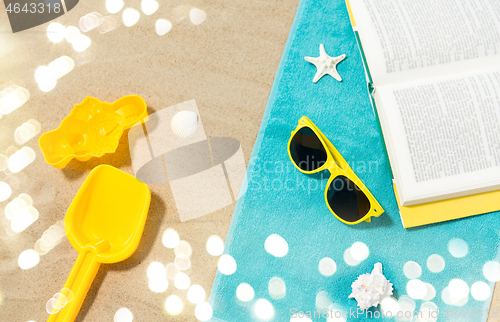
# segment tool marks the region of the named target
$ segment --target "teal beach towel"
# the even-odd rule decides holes
[[[379,126],[370,102],[362,60],[344,0],[301,0],[273,87],[247,172],[246,189],[238,201],[227,238],[224,253],[233,257],[238,267],[232,275],[217,273],[209,301],[213,308],[213,321],[241,322],[248,321],[294,321],[298,312],[309,313],[312,321],[395,321],[392,317],[380,317],[380,307],[359,313],[355,299],[349,298],[352,283],[362,274],[372,272],[375,263],[382,263],[384,274],[394,286],[394,298],[399,299],[406,295],[424,299],[413,299],[417,312],[425,302],[431,302],[439,308],[439,321],[485,321],[488,315],[496,274],[494,270],[499,259],[499,212],[410,229],[403,229],[394,194],[391,175]],[[302,115],[308,116],[339,151],[385,210],[384,214],[368,223],[351,226],[343,224],[332,215],[325,204],[324,191],[329,175],[328,171],[310,175],[302,174],[291,164],[287,151],[287,145],[290,135]],[[304,60],[304,56],[319,57],[319,44],[324,44],[327,54],[332,57],[346,54],[345,58],[336,68],[344,81],[339,82],[328,74],[313,84],[316,67]],[[251,301],[243,301],[237,297],[237,289],[242,284],[249,284],[255,293]]]

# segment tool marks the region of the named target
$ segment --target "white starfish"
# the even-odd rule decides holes
[[[343,80],[337,71],[336,67],[338,63],[345,59],[346,55],[341,55],[336,57],[332,57],[328,56],[324,48],[323,44],[320,44],[320,57],[305,57],[304,59],[309,62],[315,65],[317,69],[316,75],[314,77],[313,82],[315,83],[325,75],[328,74],[335,78],[339,82]]]

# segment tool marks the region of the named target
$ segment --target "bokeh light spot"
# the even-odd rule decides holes
[[[273,317],[275,312],[274,309],[273,305],[268,301],[264,299],[261,299],[257,300],[254,306],[254,311],[257,317],[258,318],[262,320],[269,320]]]
[[[39,86],[39,87],[43,92],[47,92],[51,90],[55,87],[57,83],[57,79],[50,68],[47,66],[40,66],[36,69],[35,74],[35,80]]]
[[[22,144],[26,143],[28,141],[40,132],[41,128],[41,124],[37,121],[33,119],[30,119],[18,127],[16,129],[14,133],[14,138],[16,143],[21,145]],[[49,67],[50,69],[50,64]]]
[[[18,215],[23,212],[26,208],[31,207],[33,203],[32,198],[28,195],[23,193],[18,196],[8,203],[5,208],[5,216],[10,220],[11,220]]]
[[[203,287],[197,284],[193,284],[189,289],[187,293],[187,297],[189,302],[196,304],[202,301],[204,301],[206,295],[204,290]]]
[[[445,267],[445,261],[442,256],[441,256],[437,254],[433,254],[428,257],[427,262],[427,266],[429,270],[430,271],[434,273],[438,273],[442,271]]]
[[[64,55],[49,63],[49,68],[55,78],[58,79],[64,76],[73,70],[75,63],[73,59]],[[31,123],[34,128],[31,131],[36,133],[37,129],[40,130],[41,126],[39,122],[35,120],[30,120],[22,125]],[[20,144],[24,143],[16,140],[16,143]],[[35,134],[30,134],[33,135]]]
[[[184,290],[188,289],[191,283],[189,276],[186,274],[181,272],[177,274],[174,280],[174,284],[177,289]]]
[[[3,114],[8,114],[20,107],[30,98],[30,93],[26,88],[18,86],[14,84],[0,91],[0,119]]]
[[[176,21],[180,21],[186,18],[189,14],[189,9],[188,7],[183,5],[180,5],[178,6],[172,10],[173,16]]]
[[[449,283],[448,285],[450,294],[455,298],[457,299],[461,299],[467,297],[469,294],[469,288],[468,284],[464,281],[460,279],[452,279]]]
[[[19,150],[9,157],[8,164],[8,168],[12,173],[16,173],[20,171],[30,164],[34,161],[36,157],[36,153],[35,152],[32,148],[28,147],[24,147]]]
[[[0,171],[4,171],[8,166],[8,157],[4,154],[0,154]],[[0,117],[1,119],[1,115]]]
[[[165,308],[168,314],[173,315],[177,315],[181,313],[183,308],[183,303],[181,299],[178,296],[174,295],[170,295],[166,300],[165,304]]]
[[[483,267],[483,274],[487,280],[491,282],[495,282],[500,281],[500,263],[496,261],[488,261]]]
[[[165,247],[173,249],[179,245],[180,239],[179,235],[173,228],[170,228],[166,229],[162,236],[162,242]]]
[[[68,303],[72,301],[74,299],[74,295],[73,291],[72,291],[68,288],[64,288],[59,292],[65,296],[68,302]]]
[[[413,279],[407,282],[406,289],[407,293],[411,298],[416,299],[421,299],[425,297],[427,293],[427,287],[425,283],[418,279]]]
[[[409,279],[415,279],[421,276],[422,270],[419,264],[413,261],[409,261],[404,264],[403,269],[404,275]]]
[[[448,243],[448,250],[453,257],[457,258],[461,258],[467,255],[469,248],[468,250],[468,245],[464,240],[457,238],[452,238]]]
[[[172,23],[169,21],[165,19],[158,19],[155,24],[155,30],[157,34],[157,35],[162,36],[168,33],[172,28]]]
[[[35,266],[39,263],[40,259],[39,255],[36,251],[32,249],[30,249],[23,251],[19,256],[18,260],[18,264],[21,269],[29,269]]]
[[[451,292],[449,288],[449,286],[448,286],[443,289],[443,290],[441,294],[441,298],[446,304],[456,306],[461,306],[465,305],[468,301],[468,296],[461,299],[460,298],[456,298]]]
[[[369,255],[369,249],[367,245],[365,243],[361,242],[356,242],[351,246],[350,251],[351,255],[354,260],[358,261],[362,261],[366,259]]]
[[[11,228],[13,232],[18,233],[23,231],[33,223],[39,218],[39,213],[37,209],[31,206],[27,206],[29,207],[24,208],[13,217],[11,223]]]
[[[133,8],[128,8],[124,10],[122,14],[122,19],[125,26],[130,27],[134,26],[139,21],[140,15],[139,11]]]
[[[71,44],[76,36],[81,34],[80,30],[77,27],[73,26],[69,26],[66,28],[66,32],[65,39]]]
[[[488,299],[490,297],[491,293],[491,289],[489,285],[484,282],[480,281],[478,281],[473,284],[471,288],[471,294],[474,299],[478,301],[484,301]]]
[[[318,269],[321,275],[328,277],[329,276],[333,275],[336,271],[337,267],[335,261],[329,257],[325,257],[320,260],[320,261],[318,265]]]
[[[436,304],[432,302],[424,302],[421,306],[419,312],[420,310],[420,315],[423,319],[424,320],[420,319],[419,321],[426,322],[436,322],[438,318],[439,314],[439,310]]]
[[[62,309],[60,308],[61,307],[57,308],[57,301],[55,298],[51,298],[47,301],[46,306],[46,312],[49,314],[53,314],[57,313]]]
[[[177,246],[177,247],[174,248],[174,252],[176,256],[180,254],[183,254],[189,257],[192,255],[192,250],[191,246],[187,241],[181,240]]]
[[[93,29],[99,26],[100,26],[103,21],[103,15],[98,12],[93,12],[91,13],[86,15],[80,19],[80,29],[85,32]],[[82,22],[83,24],[85,26],[82,26]]]
[[[428,283],[425,283],[426,287],[427,287],[427,291],[426,295],[422,298],[422,300],[429,301],[433,299],[434,299],[435,295],[436,295],[436,291],[432,284]]]
[[[144,14],[147,15],[151,15],[157,11],[159,7],[159,3],[155,0],[142,0],[141,3],[141,8]]]
[[[127,308],[119,308],[121,309],[117,310],[114,316],[114,322],[132,322],[133,320],[133,315],[131,311]]]
[[[50,41],[54,43],[57,43],[61,41],[65,38],[66,34],[66,29],[62,24],[53,22],[48,25],[47,30],[47,35]]]
[[[99,28],[99,32],[102,34],[104,34],[115,29],[118,25],[118,21],[119,21],[116,17],[111,15],[112,16],[107,16],[103,18],[102,22]]]
[[[206,248],[208,253],[213,256],[219,256],[223,253],[224,249],[224,242],[219,236],[213,235],[208,238],[206,245]]]
[[[190,10],[189,14],[190,20],[194,25],[198,25],[202,23],[206,20],[207,17],[205,12],[203,10],[196,8],[194,8]]]
[[[285,256],[288,252],[289,249],[288,244],[284,238],[283,239],[280,235],[274,234],[269,235],[266,240],[264,246],[266,251],[270,254],[276,257],[281,257]]]
[[[315,304],[318,309],[321,310],[328,308],[332,303],[332,301],[327,291],[321,291],[317,293],[315,301]]]
[[[190,258],[185,254],[180,253],[182,254],[177,255],[174,261],[176,267],[180,270],[186,270],[190,268],[191,264]]]
[[[85,35],[81,34],[74,36],[72,43],[73,49],[78,52],[82,52],[91,46],[91,39]]]
[[[61,293],[56,293],[53,297],[56,301],[54,305],[54,308],[57,309],[62,309],[68,302],[68,301],[65,295]]]
[[[253,287],[250,285],[246,283],[242,283],[237,287],[236,292],[236,296],[239,300],[243,302],[247,302],[251,301],[254,297],[255,293]]]
[[[236,261],[234,259],[231,255],[226,254],[221,256],[218,262],[218,268],[221,273],[225,275],[230,275],[234,273],[236,271],[237,267]]]
[[[179,271],[177,267],[176,267],[174,263],[168,263],[166,267],[166,277],[170,280],[174,280],[176,275],[180,272]]]
[[[361,262],[355,259],[354,259],[351,253],[351,248],[347,248],[344,253],[344,261],[350,266],[357,266]]]
[[[270,297],[276,300],[279,300],[285,297],[286,293],[286,286],[284,282],[281,278],[277,277],[272,277],[269,282],[268,285],[268,290]]]
[[[12,191],[11,187],[5,182],[0,182],[0,202],[2,202],[11,197]]]
[[[63,240],[62,239],[66,234],[64,227],[64,221],[61,220],[47,229],[42,235],[42,236],[35,244],[34,250],[40,255],[44,255],[47,253]],[[18,198],[22,199],[27,204],[32,204],[32,200],[30,196],[26,194],[21,194]],[[9,214],[11,211],[9,208]]]
[[[124,1],[122,0],[106,0],[106,5],[105,3],[106,9],[107,11],[112,14],[118,13],[124,6]]]
[[[380,304],[382,312],[387,316],[396,316],[399,310],[399,305],[397,301],[393,298],[389,297],[386,297],[386,298],[382,300]]]
[[[148,285],[151,291],[157,293],[161,293],[165,292],[168,288],[169,282],[168,284],[168,280],[164,277],[162,278],[158,278],[150,279]]]
[[[164,278],[166,277],[166,270],[164,266],[164,265],[158,262],[152,262],[148,267],[147,272],[147,276],[149,279]]]
[[[47,81],[43,83],[38,83],[39,89],[43,92],[48,92],[55,88],[56,84],[57,86],[57,80],[54,78],[50,78],[52,79],[47,79]]]
[[[203,321],[207,321],[211,319],[213,315],[213,311],[211,305],[206,302],[201,302],[196,305],[195,310],[195,316],[198,320]]]

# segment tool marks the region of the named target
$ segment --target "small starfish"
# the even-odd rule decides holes
[[[328,56],[324,48],[323,44],[320,44],[320,57],[305,57],[304,59],[309,62],[315,65],[317,69],[316,75],[314,77],[313,82],[315,83],[325,75],[328,74],[335,78],[339,82],[343,80],[337,71],[336,67],[338,63],[345,59],[346,55],[341,55],[336,57],[332,57]]]

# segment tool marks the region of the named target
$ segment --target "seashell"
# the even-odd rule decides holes
[[[190,137],[196,131],[198,123],[198,117],[196,113],[192,111],[188,111],[184,110],[179,112],[174,115],[171,121],[171,128],[173,132],[177,137],[184,138]]]
[[[376,263],[372,272],[360,275],[356,281],[352,285],[352,292],[349,296],[349,298],[355,298],[357,301],[360,309],[365,310],[373,306],[377,306],[383,299],[392,295],[393,288],[392,285],[385,277],[382,273],[382,263]]]

